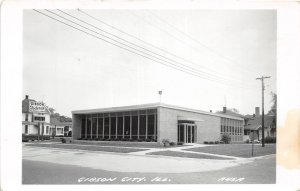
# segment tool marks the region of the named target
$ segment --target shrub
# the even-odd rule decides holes
[[[182,142],[178,142],[177,145],[184,145],[184,143]]]
[[[229,134],[223,134],[221,140],[222,141],[226,144],[229,144],[231,142],[231,138]]]
[[[175,146],[175,142],[172,141],[168,144],[171,146]]]
[[[265,143],[276,143],[276,137],[265,137]]]
[[[208,144],[214,144],[214,141],[209,141]]]
[[[121,141],[128,141],[128,139],[126,138],[122,138]]]
[[[220,144],[225,144],[225,142],[223,141],[219,141]]]
[[[38,135],[28,135],[22,134],[22,141],[27,142],[30,140],[32,141],[37,140],[38,140]],[[50,136],[48,135],[40,135],[39,138],[41,140],[50,140]]]
[[[215,141],[215,144],[219,144],[219,141]]]
[[[65,138],[61,138],[61,142],[64,143],[66,143],[66,139]]]
[[[136,140],[139,142],[140,142],[144,141],[141,139]]]
[[[202,143],[207,144],[208,144],[208,141],[205,141]]]
[[[53,140],[56,134],[56,132],[54,130],[52,133],[52,138]]]
[[[250,143],[250,140],[248,139],[244,142],[246,143]]]
[[[163,139],[162,142],[165,148],[166,147],[170,145],[170,143],[169,139]]]
[[[136,140],[132,139],[129,139],[130,142],[134,142]]]
[[[151,142],[151,139],[147,138],[146,141],[147,142]]]

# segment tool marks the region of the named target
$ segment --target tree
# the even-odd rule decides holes
[[[268,113],[269,114],[274,114],[276,117],[277,113],[277,94],[273,92],[271,92],[272,99],[271,100],[272,104],[271,108]]]

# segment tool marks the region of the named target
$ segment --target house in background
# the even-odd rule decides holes
[[[38,102],[32,99],[31,98],[30,100],[28,95],[26,95],[24,100],[22,102],[22,134],[27,135],[49,135],[50,129],[50,112],[46,106],[42,102]]]
[[[262,117],[260,114],[260,109],[261,108],[257,107],[255,108],[255,112],[245,125],[244,130],[244,140],[250,139],[249,138],[249,136],[250,132],[254,132],[257,134],[258,140],[261,140],[262,138]],[[264,115],[264,137],[276,137],[276,117],[274,114],[270,113],[271,114]],[[246,117],[250,117],[249,115]]]
[[[54,117],[51,117],[50,120],[50,135],[55,134],[55,136],[68,136],[70,131],[72,131],[72,122],[62,122],[58,119]]]

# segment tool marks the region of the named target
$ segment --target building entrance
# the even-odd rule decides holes
[[[179,123],[178,126],[178,142],[191,143],[195,143],[196,141],[196,134],[197,129],[195,124],[189,123]]]

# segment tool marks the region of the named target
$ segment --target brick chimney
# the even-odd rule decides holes
[[[260,108],[259,107],[255,107],[255,116],[258,117],[260,116]]]
[[[226,113],[226,109],[228,108],[224,107],[223,108],[223,113]]]
[[[25,99],[29,99],[29,95],[25,95]]]

